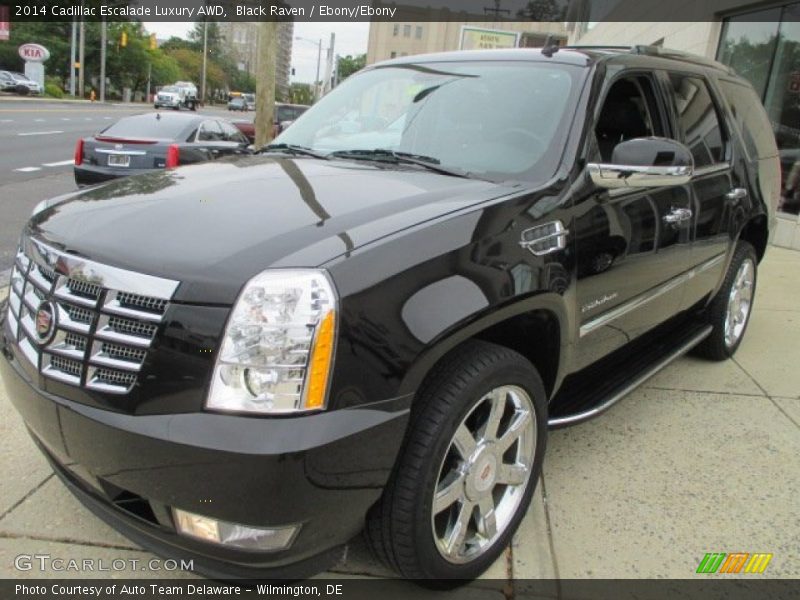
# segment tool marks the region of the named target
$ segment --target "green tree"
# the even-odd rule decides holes
[[[290,86],[289,98],[291,103],[309,105],[313,103],[314,93],[311,84],[303,83],[292,83]]]
[[[165,52],[181,49],[197,49],[194,44],[182,38],[174,36],[171,36],[168,40],[164,42],[160,45],[160,49]]]
[[[217,23],[208,21],[207,26],[207,34],[206,41],[208,56],[211,60],[219,61],[226,53],[224,37],[221,32]],[[196,50],[202,52],[203,47],[204,27],[204,22],[201,21],[196,23],[192,30],[188,34],[188,43]]]
[[[366,63],[366,54],[361,54],[356,56],[348,55],[344,57],[339,57],[337,63],[338,82],[342,81],[354,73],[365,67]]]
[[[63,83],[69,74],[70,52],[70,35],[71,25],[68,21],[64,23],[48,22],[22,22],[14,21],[11,28],[9,41],[0,41],[0,65],[5,69],[21,72],[24,68],[24,61],[18,56],[18,46],[27,43],[38,43],[46,47],[50,53],[50,58],[44,63],[47,76],[55,76]]]
[[[524,8],[517,11],[517,17],[521,19],[532,21],[557,22],[566,21],[567,3],[565,0],[530,0]]]

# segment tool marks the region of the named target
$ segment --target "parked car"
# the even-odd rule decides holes
[[[248,111],[246,102],[244,98],[240,96],[232,98],[228,103],[227,106],[228,111]]]
[[[255,95],[251,93],[242,94],[246,104],[246,109],[249,111],[254,111],[256,107],[255,102]]]
[[[273,121],[273,130],[272,134],[273,138],[277,137],[280,133],[286,129],[310,107],[303,105],[293,105],[276,103]],[[255,125],[252,120],[244,119],[236,119],[232,122],[253,144],[255,140]]]
[[[28,429],[67,487],[101,518],[156,554],[193,559],[195,569],[217,578],[302,578],[329,567],[364,526],[375,553],[402,575],[435,585],[475,578],[496,560],[513,537],[527,509],[541,472],[548,429],[596,417],[661,368],[690,349],[714,361],[732,357],[744,338],[780,190],[778,154],[760,98],[746,81],[716,62],[650,47],[490,50],[405,57],[368,67],[333,90],[260,154],[132,178],[51,201],[35,213],[22,232],[0,344],[2,378]],[[403,132],[382,138],[390,147],[364,147],[365,134],[398,124]],[[351,112],[358,129],[349,148],[333,126]],[[336,135],[337,151],[325,150],[328,136]],[[642,424],[637,435],[659,439]]]
[[[0,71],[0,84],[2,87],[2,91],[12,91],[21,95],[38,95],[42,93],[42,88],[39,83],[32,80],[21,73],[10,71]]]
[[[231,120],[231,121],[248,140],[252,145],[255,141],[255,124],[253,120],[242,118],[235,118]]]
[[[303,114],[308,110],[309,106],[305,105],[276,103],[274,118],[274,136],[276,136],[286,129]]]
[[[123,118],[93,136],[82,138],[76,144],[74,160],[74,172],[76,183],[85,185],[161,169],[168,169],[230,155],[247,153],[248,139],[227,120],[192,114],[147,113]]]

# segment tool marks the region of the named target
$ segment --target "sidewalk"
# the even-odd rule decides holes
[[[526,578],[693,578],[700,559],[708,552],[768,552],[774,555],[764,576],[772,578],[800,578],[800,512],[800,369],[798,365],[800,328],[800,253],[772,247],[760,270],[757,297],[747,337],[734,360],[715,364],[692,358],[681,359],[602,416],[588,423],[551,433],[544,473],[529,511],[510,549],[471,590],[456,592],[458,598],[485,597],[502,600],[505,594],[524,592]],[[95,518],[65,491],[31,441],[0,387],[0,577],[84,577],[81,573],[14,570],[14,556],[46,552],[54,556],[79,559],[147,558],[151,556]],[[362,541],[356,540],[332,576],[382,576],[390,574],[370,557]],[[441,595],[417,590],[410,583],[392,582],[391,590],[422,597]],[[115,572],[113,577],[157,577],[164,572]]]

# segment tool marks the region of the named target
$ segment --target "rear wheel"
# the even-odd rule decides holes
[[[546,443],[547,404],[543,384],[535,368],[521,355],[503,347],[474,341],[459,350],[437,369],[417,398],[408,435],[394,472],[381,500],[368,516],[367,533],[375,554],[402,575],[411,579],[466,580],[476,578],[498,558],[511,539],[526,511],[539,476]]]
[[[725,279],[719,291],[707,309],[708,322],[713,326],[712,333],[696,347],[695,353],[711,360],[724,360],[733,356],[743,339],[751,315],[756,286],[757,270],[757,257],[753,246],[745,241],[740,241],[737,245]]]

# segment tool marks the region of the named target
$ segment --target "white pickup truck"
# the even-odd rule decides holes
[[[176,82],[175,84],[164,87],[157,92],[154,101],[154,108],[172,108],[179,111],[182,107],[193,111],[196,110],[198,102],[197,97],[197,88],[192,82]]]

